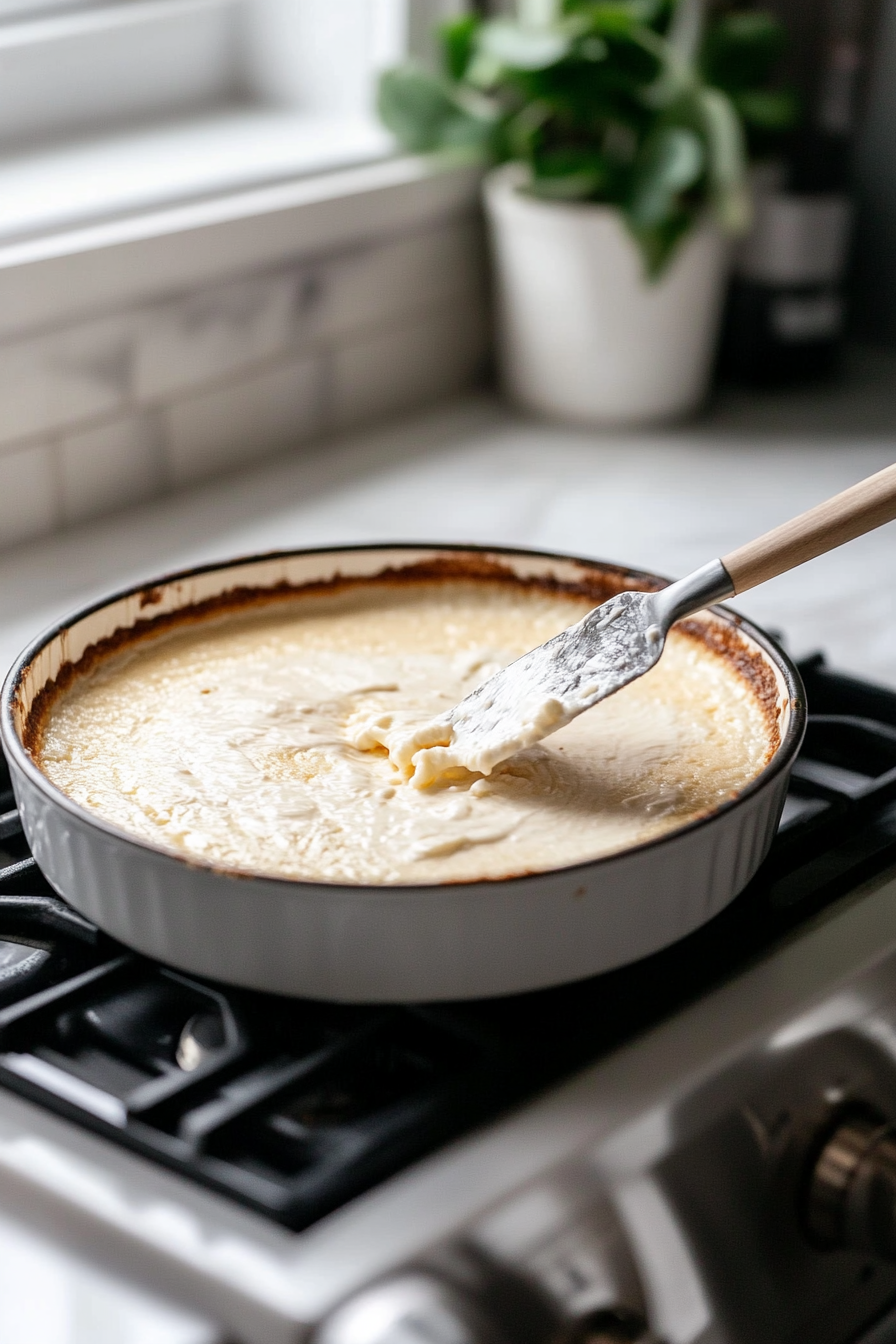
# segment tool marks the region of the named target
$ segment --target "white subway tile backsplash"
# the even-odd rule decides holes
[[[311,268],[292,267],[273,274],[250,277],[181,297],[149,311],[141,319],[135,359],[134,385],[137,398],[142,401],[160,398],[226,377],[230,373],[265,361],[293,345],[302,326],[303,313],[320,287]]]
[[[323,360],[317,356],[305,356],[176,402],[165,410],[169,475],[175,484],[189,483],[246,463],[302,440],[321,429],[323,409]]]
[[[163,460],[160,427],[156,415],[145,414],[130,416],[64,436],[59,445],[62,506],[65,521],[79,521],[150,498],[161,491],[163,483]]]
[[[0,460],[5,492],[0,512],[0,546],[152,497],[164,488],[197,482],[317,434],[358,425],[460,390],[476,375],[488,344],[482,223],[469,215],[447,218],[413,233],[385,238],[348,252],[302,257],[273,269],[171,296],[153,305],[0,344]]]
[[[125,403],[129,390],[134,323],[121,317],[82,324],[40,337],[0,345],[0,443],[47,432],[117,409]]]
[[[487,324],[482,307],[470,298],[463,305],[437,309],[413,321],[401,322],[391,329],[342,346],[333,355],[332,391],[334,423],[340,428],[346,428],[448,395],[469,383],[482,364],[487,344]]]
[[[351,253],[312,263],[299,264],[179,296],[141,315],[134,363],[134,389],[138,400],[145,402],[185,391],[265,361],[293,347],[331,343],[346,335],[388,323],[400,315],[415,313],[454,295],[481,290],[484,263],[481,230],[476,220],[458,219],[425,231],[366,246]]]
[[[331,261],[323,279],[324,293],[311,322],[316,334],[331,340],[379,325],[384,325],[402,315],[418,313],[455,295],[483,293],[485,258],[481,225],[477,219],[456,218],[440,226],[375,245]]]
[[[0,497],[0,545],[8,545],[49,531],[60,522],[53,457],[53,444],[46,442],[11,449],[0,457],[3,487]]]

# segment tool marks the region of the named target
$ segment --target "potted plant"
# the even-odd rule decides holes
[[[783,42],[779,24],[766,13],[727,11],[706,22],[702,0],[520,0],[516,18],[461,17],[440,29],[444,69],[436,74],[410,64],[384,74],[378,102],[383,120],[407,150],[479,156],[497,167],[485,178],[484,193],[495,266],[501,368],[509,395],[538,411],[590,423],[636,423],[677,417],[697,407],[707,388],[723,298],[731,239],[749,224],[745,127],[761,136],[784,128],[794,116],[792,98],[769,84]]]

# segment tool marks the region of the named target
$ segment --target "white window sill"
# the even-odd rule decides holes
[[[359,116],[310,114],[253,108],[225,107],[203,116],[20,154],[0,160],[0,246],[178,203],[377,161],[393,154],[392,139],[374,120]]]
[[[321,253],[415,227],[472,208],[477,197],[479,172],[473,167],[446,167],[423,158],[391,155],[387,136],[370,120],[303,116],[246,109],[94,142],[8,159],[0,167],[0,337],[54,325],[306,254]]]

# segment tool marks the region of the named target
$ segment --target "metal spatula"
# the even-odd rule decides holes
[[[422,787],[453,764],[486,773],[509,756],[543,738],[648,671],[659,661],[668,631],[675,622],[703,608],[761,583],[896,518],[896,465],[892,465],[833,498],[655,593],[623,592],[588,613],[581,621],[524,655],[485,682],[438,721],[434,733],[416,735],[421,748],[413,756],[413,782]]]

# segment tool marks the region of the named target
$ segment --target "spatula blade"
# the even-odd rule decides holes
[[[582,620],[508,665],[481,685],[450,712],[447,721],[451,731],[450,754],[458,763],[487,775],[498,762],[546,736],[649,670],[660,658],[666,637],[656,609],[655,593],[623,592],[587,614]],[[424,765],[415,756],[415,767]]]

